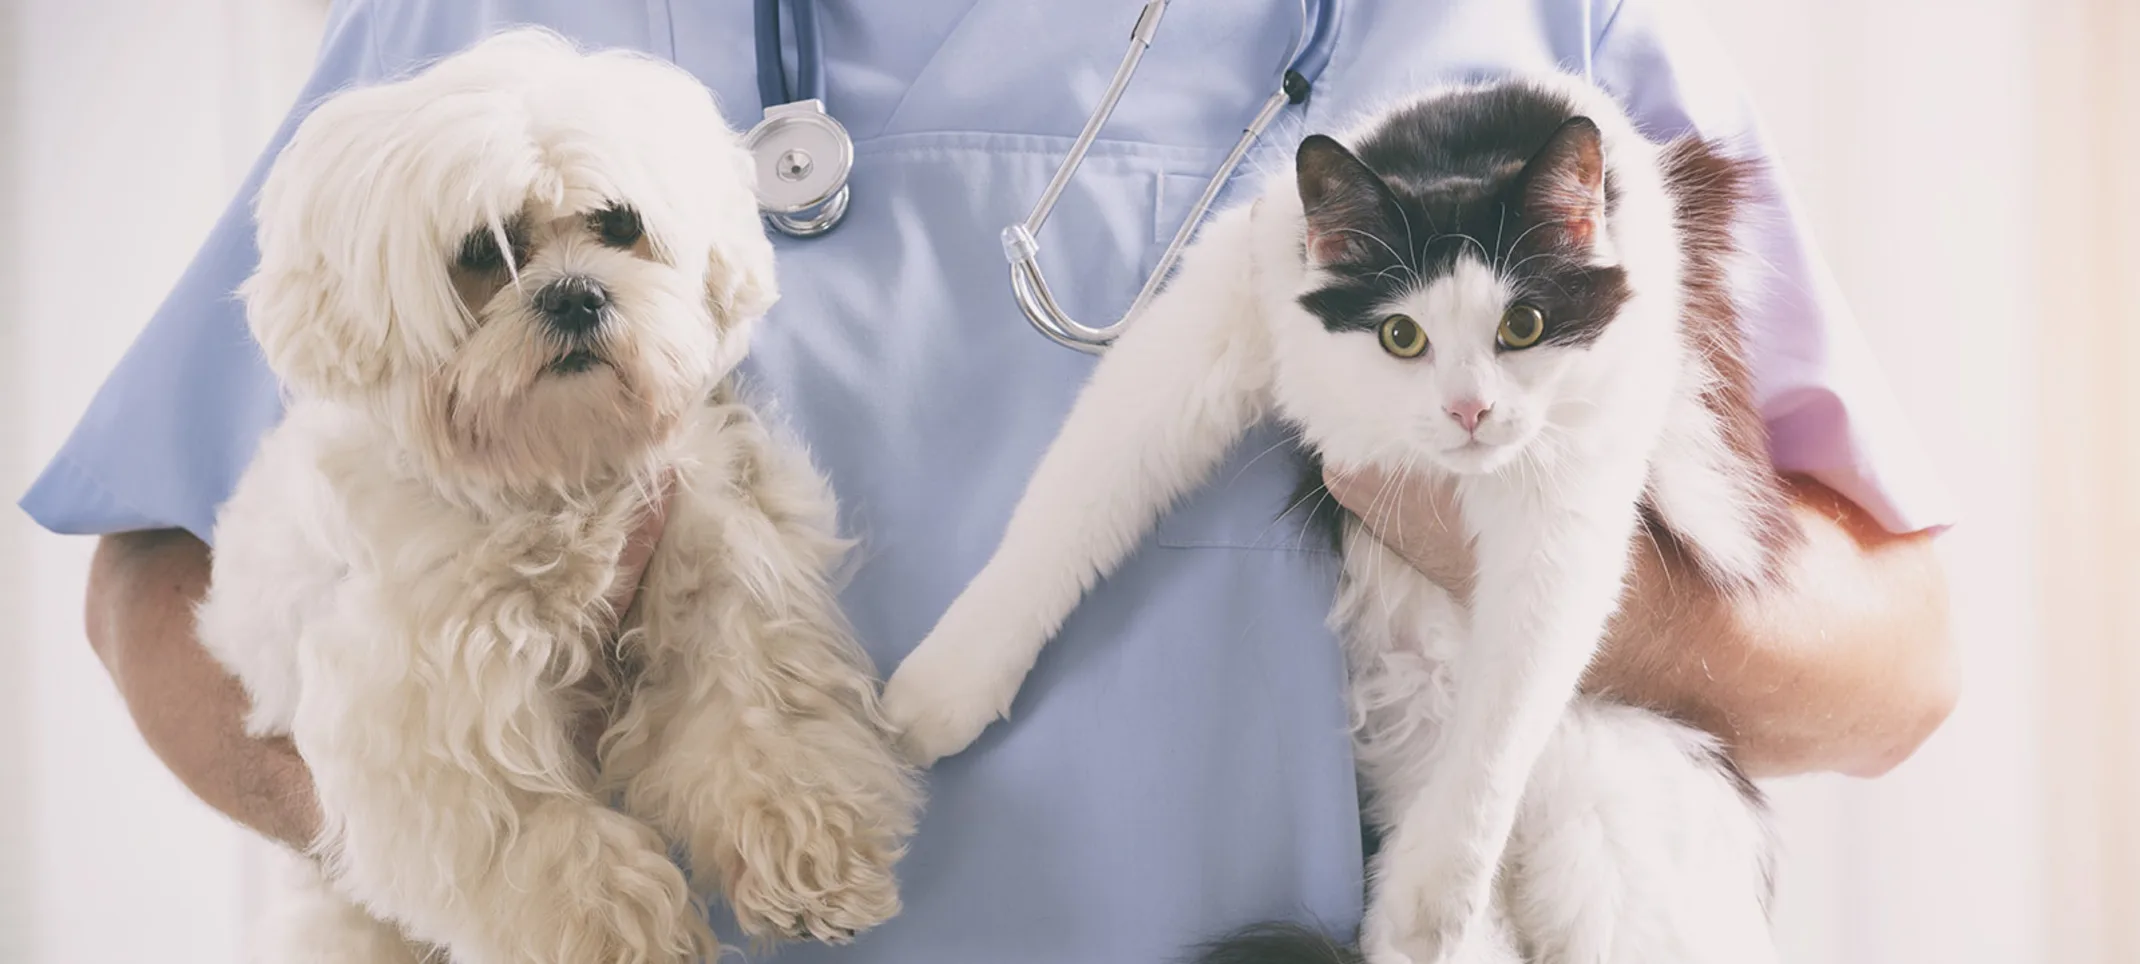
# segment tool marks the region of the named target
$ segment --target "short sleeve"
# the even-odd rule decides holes
[[[1955,520],[1949,490],[1939,479],[1881,374],[1831,271],[1816,249],[1795,197],[1719,41],[1684,0],[1621,0],[1603,19],[1594,45],[1592,67],[1594,79],[1621,100],[1647,135],[1659,141],[1692,131],[1725,144],[1736,155],[1761,161],[1764,171],[1759,200],[1741,235],[1752,256],[1738,288],[1759,401],[1770,431],[1772,459],[1778,470],[1808,474],[1854,502],[1895,533],[1944,528]]]
[[[270,163],[313,104],[341,88],[376,76],[370,3],[356,0],[339,4],[329,17],[311,78],[178,283],[96,393],[77,426],[19,503],[44,528],[63,534],[92,534],[178,526],[209,540],[216,510],[232,491],[262,435],[282,416],[279,390],[249,334],[235,290],[256,264],[251,202]]]

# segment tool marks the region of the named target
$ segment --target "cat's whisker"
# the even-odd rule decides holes
[[[1489,265],[1493,262],[1493,256],[1483,243],[1468,233],[1452,235],[1467,242],[1474,247],[1478,249],[1482,257],[1482,261]]]
[[[1657,559],[1660,571],[1664,574],[1667,589],[1666,598],[1671,599],[1678,599],[1671,567],[1668,562],[1661,539],[1653,536],[1649,539],[1652,551]],[[1638,523],[1638,527],[1646,526],[1646,523]],[[1639,533],[1636,538],[1644,538]]]
[[[1251,468],[1261,459],[1276,450],[1289,444],[1301,441],[1301,436],[1298,430],[1293,430],[1284,434],[1276,441],[1245,462],[1235,473],[1234,480],[1237,480]]]
[[[1322,510],[1323,505],[1328,502],[1334,502],[1334,494],[1325,486],[1318,486],[1310,494],[1315,496],[1316,501],[1309,509],[1307,515],[1311,519]],[[1297,532],[1294,550],[1300,551],[1311,527],[1303,526]]]
[[[1357,235],[1375,242],[1391,255],[1400,265],[1404,265],[1405,259],[1385,240],[1369,232],[1354,228],[1339,228],[1336,233],[1342,234]]]
[[[1507,267],[1500,275],[1505,278],[1512,277],[1526,265],[1532,261],[1544,258],[1551,258],[1558,259],[1564,257],[1556,252],[1538,252],[1524,258],[1514,264]]]
[[[1399,205],[1397,209],[1404,224],[1406,235],[1407,253],[1410,257],[1406,259],[1407,265],[1410,269],[1415,283],[1419,280],[1419,268],[1417,262],[1419,251],[1405,206]]]
[[[1541,221],[1528,227],[1522,232],[1510,244],[1508,249],[1512,252],[1520,247],[1529,234],[1547,225],[1547,222]]]
[[[1410,566],[1405,553],[1405,536],[1401,510],[1404,485],[1409,476],[1410,461],[1400,463],[1396,471],[1386,473],[1384,486],[1389,495],[1383,507],[1382,520],[1376,531],[1388,530],[1391,521],[1395,520],[1394,543],[1384,542],[1391,551],[1379,555],[1377,566],[1380,580],[1386,582],[1392,578],[1387,567],[1392,564],[1390,558],[1393,554],[1399,562],[1394,564]],[[1382,593],[1386,600],[1385,619],[1393,618],[1402,593]]]
[[[1496,263],[1507,260],[1505,252],[1509,250],[1503,248],[1501,243],[1505,232],[1505,225],[1507,213],[1507,204],[1500,205],[1497,217],[1495,259]],[[1489,266],[1498,277],[1500,273],[1498,268]]]
[[[1386,514],[1386,520],[1394,520],[1396,524],[1392,527],[1395,549],[1402,556],[1406,549],[1407,527],[1404,523],[1403,500],[1407,476],[1402,466],[1391,478],[1392,498],[1392,506]]]
[[[1327,498],[1330,494],[1326,485],[1318,484],[1290,503],[1249,541],[1260,542],[1271,530],[1290,516],[1306,502],[1320,493],[1322,498]],[[1314,508],[1307,514],[1310,519],[1314,514]],[[1316,508],[1320,507],[1320,499],[1317,500]]]

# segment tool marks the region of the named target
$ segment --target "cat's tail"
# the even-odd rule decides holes
[[[1272,922],[1250,925],[1200,947],[1190,960],[1195,964],[1364,964],[1364,958],[1356,943],[1342,943],[1315,929],[1296,923]]]

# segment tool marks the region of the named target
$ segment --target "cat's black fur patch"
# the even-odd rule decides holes
[[[1586,248],[1542,215],[1531,189],[1534,176],[1554,161],[1551,149],[1570,126],[1597,133],[1570,103],[1552,93],[1525,85],[1505,85],[1451,94],[1399,109],[1348,151],[1327,138],[1310,138],[1297,159],[1313,235],[1318,214],[1350,244],[1336,259],[1319,258],[1332,281],[1301,297],[1301,304],[1333,332],[1372,330],[1382,322],[1378,307],[1450,273],[1462,256],[1481,260],[1509,280],[1517,299],[1538,306],[1548,318],[1541,344],[1584,345],[1599,336],[1629,295],[1624,272],[1616,267],[1593,267],[1578,257]],[[1610,219],[1617,192],[1609,170],[1601,175],[1605,216]]]
[[[1356,945],[1340,942],[1310,927],[1292,923],[1263,923],[1249,926],[1203,946],[1194,958],[1195,964],[1363,964],[1364,960]]]

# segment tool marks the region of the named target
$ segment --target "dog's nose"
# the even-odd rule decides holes
[[[598,325],[607,302],[606,292],[601,285],[582,277],[568,277],[552,283],[540,290],[534,299],[535,305],[553,327],[568,334],[579,334],[591,330]]]

